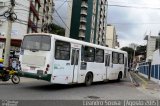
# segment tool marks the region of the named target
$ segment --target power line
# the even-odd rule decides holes
[[[141,6],[136,6],[126,5],[112,4],[105,4],[103,5],[107,5],[111,7],[113,6],[114,7],[120,7],[131,8],[142,9],[146,9],[144,8],[149,9],[158,9],[159,11],[160,7],[144,7],[143,5]],[[71,1],[66,1],[69,2]],[[58,0],[58,1],[59,1],[60,0]]]
[[[66,0],[57,8],[57,11],[68,1]]]
[[[111,24],[116,24],[120,25],[118,24],[123,25],[131,25],[129,24],[135,25],[139,24],[143,25],[150,24],[156,25],[160,25],[160,23],[108,23]]]
[[[110,4],[107,5],[111,7],[113,6],[114,7],[120,7],[129,8],[142,9],[152,9],[159,10],[160,8],[160,7],[143,7],[135,6],[123,5]]]
[[[57,14],[65,26],[70,30],[68,27],[59,14],[55,8],[56,15]]]

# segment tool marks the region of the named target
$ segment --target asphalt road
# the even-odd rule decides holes
[[[51,84],[48,82],[37,80],[22,78],[21,79],[21,83],[17,85],[15,85],[10,82],[0,82],[0,100],[96,100],[94,99],[103,100],[137,100],[141,99],[145,100],[152,99],[157,99],[157,98],[144,92],[142,92],[135,87],[131,82],[129,78],[127,78],[123,80],[120,82],[112,81],[104,83],[105,82],[95,83],[92,86],[86,87],[82,84],[74,85],[57,85]]]

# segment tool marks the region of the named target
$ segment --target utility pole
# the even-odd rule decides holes
[[[13,19],[12,15],[14,12],[15,0],[10,0],[11,4],[10,13],[8,19],[8,27],[6,35],[5,49],[4,58],[4,66],[7,67],[9,66],[9,64],[10,50],[11,38],[12,24],[13,20],[12,17]]]
[[[132,66],[133,70],[135,67],[135,63],[136,61],[135,57],[136,47],[137,49],[136,45],[134,45],[134,49],[133,58]]]

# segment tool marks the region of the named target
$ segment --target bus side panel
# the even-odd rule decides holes
[[[103,81],[106,77],[104,77],[106,72],[104,71],[106,71],[105,64],[104,63],[100,63],[92,62],[93,63],[89,63],[88,62],[87,71],[92,71],[93,73],[93,81],[95,82],[99,81]]]
[[[109,80],[116,80],[118,78],[118,75],[120,71],[122,72],[122,79],[124,75],[125,65],[124,64],[114,64],[112,63],[112,58],[111,58],[111,66],[107,72],[107,77]],[[125,55],[124,56],[125,57]],[[111,57],[112,57],[112,56]]]

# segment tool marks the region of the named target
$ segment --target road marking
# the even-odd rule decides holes
[[[149,83],[142,78],[136,74],[134,73],[140,80],[143,80],[141,81],[145,83],[144,84],[142,84],[142,86],[145,90],[147,85]]]

